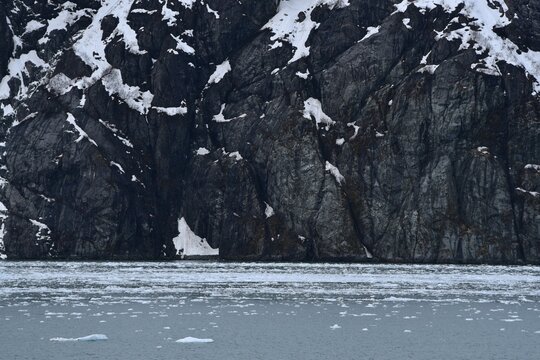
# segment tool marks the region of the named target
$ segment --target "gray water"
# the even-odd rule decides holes
[[[0,262],[0,359],[251,359],[540,359],[540,267],[421,265],[323,264],[270,264],[195,262],[160,263],[50,262]],[[106,341],[54,341],[83,337],[92,334],[107,335]],[[211,343],[179,343],[175,341],[186,337],[213,339]]]

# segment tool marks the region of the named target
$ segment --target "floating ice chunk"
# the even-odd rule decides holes
[[[186,337],[181,339],[176,340],[177,343],[210,343],[214,342],[214,340],[209,338],[200,338],[190,337]]]
[[[341,327],[341,326],[337,324],[333,324],[335,325],[330,326],[330,329],[334,330],[342,328]]]
[[[365,40],[378,33],[381,27],[382,26],[379,26],[375,27],[367,27],[366,31],[367,31],[366,35],[361,39],[358,41],[360,42]]]
[[[304,118],[311,119],[312,116],[315,120],[317,129],[319,128],[319,124],[325,124],[324,128],[328,131],[330,126],[336,123],[327,115],[323,112],[321,102],[314,98],[308,98],[304,103],[304,107],[303,114]]]
[[[231,68],[229,60],[225,60],[224,62],[216,66],[216,68],[214,72],[210,77],[207,84],[218,83],[222,80],[227,73],[231,71]]]
[[[325,169],[325,170],[331,173],[339,184],[341,185],[345,180],[345,179],[341,174],[337,168],[329,162],[327,161],[326,160]]]
[[[178,230],[179,234],[173,240],[174,245],[178,255],[179,255],[183,258],[186,256],[215,256],[219,255],[219,249],[212,249],[206,240],[198,236],[192,231],[183,217],[178,220]]]
[[[107,336],[103,334],[92,334],[87,336],[76,338],[63,338],[61,337],[51,338],[50,341],[61,342],[65,342],[86,341],[103,341],[108,340]]]

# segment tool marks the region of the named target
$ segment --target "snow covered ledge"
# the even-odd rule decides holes
[[[202,258],[215,257],[219,255],[219,249],[213,249],[206,240],[198,236],[192,231],[183,217],[178,220],[178,229],[179,235],[172,239],[177,253],[175,253],[183,259],[188,258]]]

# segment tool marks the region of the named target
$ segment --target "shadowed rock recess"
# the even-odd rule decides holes
[[[178,244],[193,241],[219,249],[219,258],[243,260],[373,260],[399,262],[540,263],[540,0],[240,0],[12,0],[0,4],[0,202],[0,257],[13,259],[173,259],[182,254]]]

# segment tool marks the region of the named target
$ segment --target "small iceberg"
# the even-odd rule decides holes
[[[215,341],[213,339],[205,338],[186,337],[181,339],[176,340],[177,343],[210,343]]]
[[[339,329],[342,327],[337,324],[333,324],[335,325],[330,326],[330,329],[334,330]]]
[[[59,337],[55,338],[51,338],[50,341],[63,342],[85,341],[103,341],[108,340],[107,336],[103,334],[92,334],[87,336],[76,338],[65,338]]]

